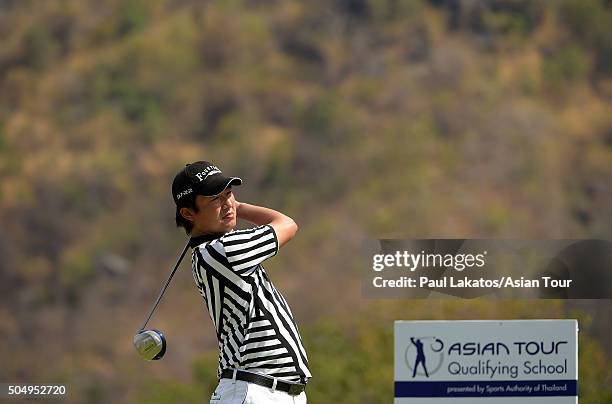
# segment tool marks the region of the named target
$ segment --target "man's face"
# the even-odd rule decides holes
[[[197,195],[195,203],[198,208],[198,212],[185,208],[181,209],[181,213],[194,223],[191,234],[194,236],[205,234],[223,234],[232,230],[236,225],[236,202],[230,186],[228,188],[218,195],[213,197],[208,197]],[[189,216],[186,215],[184,209],[189,210]]]

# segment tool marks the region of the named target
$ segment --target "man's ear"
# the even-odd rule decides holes
[[[182,217],[191,222],[195,221],[194,220],[195,213],[189,208],[185,207],[182,207],[179,211]]]

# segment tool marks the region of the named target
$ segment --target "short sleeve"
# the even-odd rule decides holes
[[[275,232],[272,226],[268,225],[263,225],[249,229],[233,231],[224,235],[219,239],[224,248],[226,257],[228,261],[234,270],[238,271],[258,265],[267,259],[274,256],[278,251],[278,240]]]

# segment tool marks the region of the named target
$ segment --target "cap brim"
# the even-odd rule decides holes
[[[217,175],[210,179],[207,185],[206,190],[200,190],[199,194],[205,196],[210,197],[217,196],[230,186],[235,185],[242,185],[242,179],[238,177],[226,177],[222,175]]]

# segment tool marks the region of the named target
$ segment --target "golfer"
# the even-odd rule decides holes
[[[194,279],[215,327],[219,351],[218,374],[219,382],[209,403],[306,403],[305,385],[311,376],[306,353],[289,305],[270,279],[261,263],[277,254],[280,249],[295,236],[298,227],[290,217],[271,209],[236,201],[231,187],[243,184],[241,178],[224,176],[218,167],[206,161],[198,161],[188,165],[175,176],[172,186],[173,197],[176,205],[176,223],[190,235],[190,245],[192,249],[192,267]],[[249,222],[255,226],[244,230],[234,230],[238,217]]]

